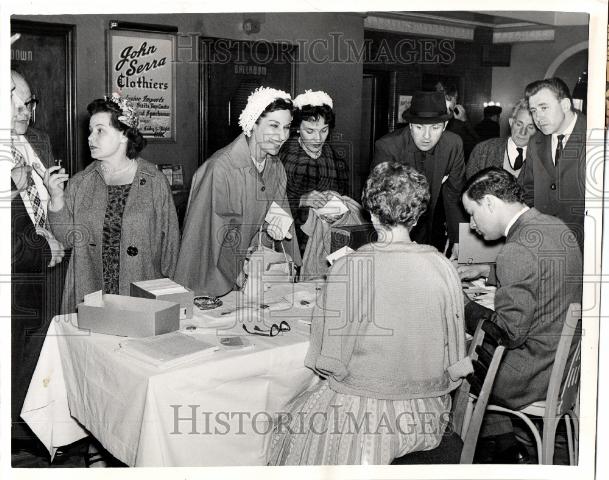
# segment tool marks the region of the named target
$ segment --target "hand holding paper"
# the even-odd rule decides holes
[[[335,195],[330,198],[330,199],[323,207],[315,209],[316,213],[320,216],[339,216],[347,212],[348,212],[348,208],[341,199],[341,198]]]
[[[273,200],[265,218],[267,225],[266,230],[270,237],[275,240],[291,239],[292,235],[288,232],[293,222],[291,214],[287,212],[274,201]]]

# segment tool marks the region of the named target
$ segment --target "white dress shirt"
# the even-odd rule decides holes
[[[558,135],[561,134],[565,135],[562,141],[563,148],[565,147],[569,139],[569,138],[573,131],[575,124],[577,120],[577,114],[574,114],[574,118],[565,130],[564,132],[559,132],[552,134],[551,143],[551,147],[552,159],[555,166],[556,164],[555,156],[556,154],[556,150],[558,143]]]
[[[519,211],[515,214],[507,225],[505,231],[504,236],[507,237],[510,229],[518,219],[518,218],[531,208],[527,207],[529,206],[525,206]]]

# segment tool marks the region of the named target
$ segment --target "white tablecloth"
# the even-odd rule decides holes
[[[218,351],[190,364],[163,371],[122,353],[119,344],[124,338],[78,330],[76,314],[56,317],[50,327],[22,411],[24,419],[53,455],[57,447],[71,443],[91,433],[117,458],[131,466],[203,466],[264,465],[270,440],[270,421],[274,413],[283,411],[287,402],[318,379],[302,364],[308,347],[309,326],[298,320],[310,317],[310,304],[303,300],[282,311],[269,311],[275,323],[285,317],[293,329],[276,337],[246,336],[255,346],[250,350]],[[196,334],[209,334],[206,339],[216,341],[214,330],[199,330]],[[205,320],[200,316],[185,324],[205,325]],[[296,288],[306,297],[301,283]]]

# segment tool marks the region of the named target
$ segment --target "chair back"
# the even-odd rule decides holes
[[[555,359],[550,377],[546,399],[546,416],[560,417],[575,406],[579,390],[581,367],[581,304],[572,302],[569,307],[558,345]]]
[[[454,431],[460,435],[464,443],[460,463],[472,463],[476,445],[483,418],[493,385],[507,342],[505,333],[495,323],[488,321],[479,322],[470,345],[469,354],[474,370],[462,383],[455,396],[453,406],[452,423]]]

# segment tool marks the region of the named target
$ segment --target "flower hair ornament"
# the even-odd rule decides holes
[[[120,122],[132,128],[137,128],[139,124],[139,117],[134,106],[130,101],[123,97],[121,97],[119,93],[113,92],[111,96],[104,95],[104,99],[113,103],[118,106],[122,114],[117,118]]]
[[[332,110],[333,106],[333,102],[331,97],[326,93],[322,91],[313,91],[310,89],[305,91],[305,93],[299,95],[295,98],[293,103],[295,108],[302,109],[303,107],[308,105],[313,106],[317,106],[328,105]]]
[[[292,100],[290,94],[280,90],[268,87],[259,87],[249,96],[246,107],[244,108],[239,117],[239,124],[243,131],[248,138],[251,134],[252,128],[264,110],[272,103],[279,98],[290,101]]]

